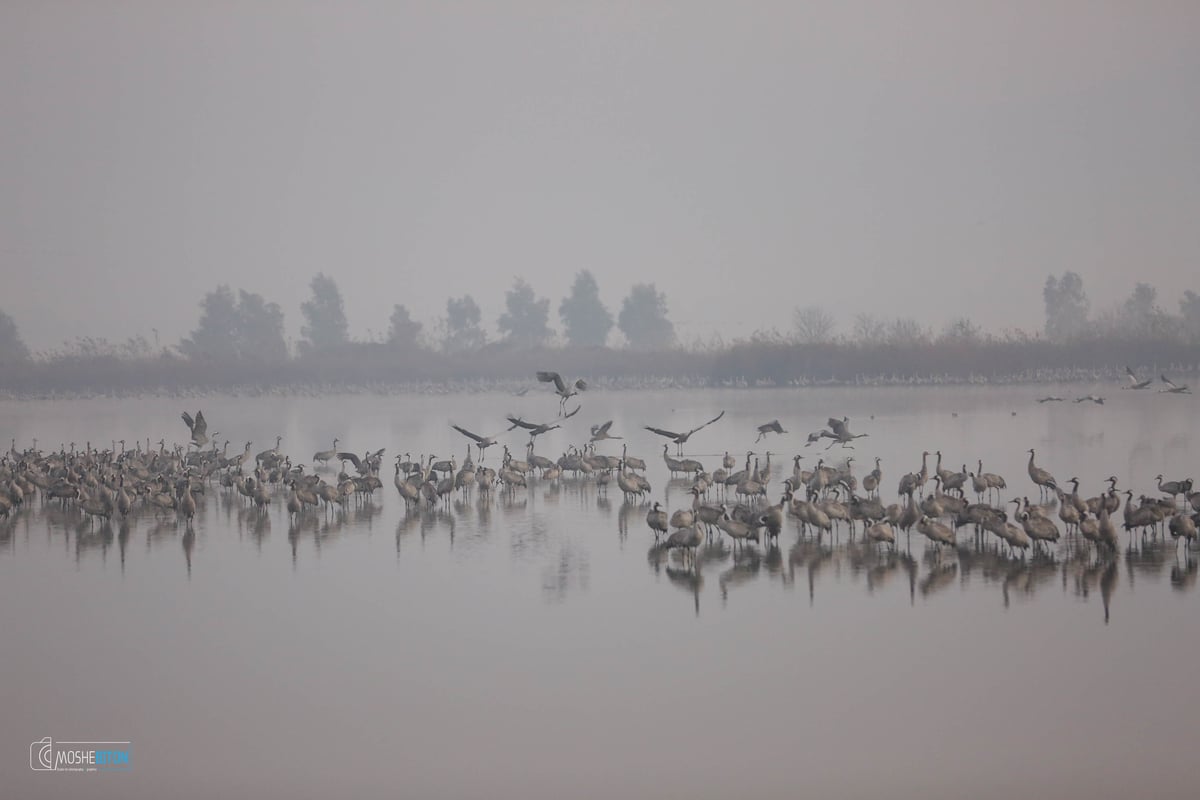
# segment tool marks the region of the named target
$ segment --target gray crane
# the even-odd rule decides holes
[[[451,423],[451,427],[456,431],[475,442],[480,461],[484,460],[485,456],[484,450],[489,447],[497,443],[496,435],[490,436],[481,436],[457,425]]]
[[[690,436],[721,419],[726,411],[722,410],[716,417],[688,431],[681,433],[645,425],[646,430],[669,439],[677,445],[677,454],[682,456],[682,446],[689,440]]]
[[[554,384],[556,393],[560,398],[560,415],[565,411],[565,403],[571,397],[588,388],[587,384],[583,379],[576,380],[573,384],[566,382],[559,373],[552,371],[537,371],[536,376],[539,382],[550,382]]]
[[[782,426],[778,419],[775,419],[770,422],[757,426],[758,436],[755,441],[757,443],[771,433],[782,434],[788,433]]]

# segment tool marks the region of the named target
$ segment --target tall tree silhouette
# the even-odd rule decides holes
[[[512,286],[506,293],[506,310],[498,319],[498,329],[514,344],[525,347],[530,347],[544,344],[551,334],[548,325],[549,299],[537,299],[532,288],[524,279],[517,278]]]
[[[669,347],[674,343],[675,335],[673,323],[669,319],[665,294],[658,292],[654,283],[634,285],[624,301],[618,317],[618,326],[632,347],[645,349]]]
[[[576,274],[570,294],[560,302],[559,313],[564,325],[564,330],[568,343],[574,346],[603,346],[613,325],[613,316],[600,300],[597,282],[590,271],[585,270]]]
[[[321,272],[312,279],[310,285],[312,296],[300,306],[305,322],[301,330],[306,341],[301,344],[306,351],[321,351],[338,347],[348,341],[348,326],[342,296],[335,281]]]

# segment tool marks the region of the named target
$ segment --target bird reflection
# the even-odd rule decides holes
[[[125,570],[127,546],[131,531],[129,522],[127,518],[123,518],[120,523],[118,535],[118,542],[121,570],[123,575]]]
[[[182,537],[182,546],[186,562],[188,579],[190,580],[192,576],[192,555],[195,543],[195,531],[189,526]]]
[[[670,566],[669,562],[665,569],[666,575],[671,584],[691,594],[693,598],[694,612],[698,618],[700,611],[700,595],[703,584],[703,577],[698,563],[687,567]]]
[[[730,587],[736,587],[753,581],[758,578],[762,563],[762,558],[751,546],[744,550],[740,550],[734,558],[734,564],[719,575],[718,580],[723,605],[727,604]]]
[[[922,596],[927,597],[954,584],[958,571],[958,562],[938,563],[931,563],[926,575],[919,583],[919,589]]]
[[[1188,558],[1185,565],[1181,565],[1177,562],[1171,569],[1170,580],[1172,589],[1181,592],[1187,592],[1192,590],[1196,586],[1197,570],[1197,560]]]

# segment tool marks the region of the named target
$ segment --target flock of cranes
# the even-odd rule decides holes
[[[919,468],[898,476],[895,503],[881,500],[885,480],[880,457],[866,474],[856,474],[853,454],[834,464],[819,458],[811,470],[803,467],[801,453],[791,456],[791,472],[748,449],[743,461],[727,452],[711,471],[700,459],[683,457],[683,445],[725,417],[725,411],[683,432],[647,425],[644,429],[664,439],[661,459],[670,479],[683,478],[691,502],[673,510],[651,501],[647,465],[622,442],[620,456],[596,453],[596,443],[625,438],[613,431],[613,420],[591,425],[582,439],[554,460],[534,452],[538,436],[566,425],[583,407],[567,412],[565,402],[588,388],[582,379],[569,384],[557,372],[537,372],[539,382],[552,383],[559,400],[559,416],[550,422],[533,422],[508,414],[508,431],[484,436],[451,422],[450,428],[468,440],[465,458],[395,455],[391,483],[410,509],[450,503],[450,498],[527,490],[534,482],[593,481],[597,494],[605,495],[614,483],[627,504],[649,503],[645,520],[659,549],[679,552],[685,564],[694,564],[698,547],[716,537],[727,537],[735,551],[779,536],[792,519],[803,536],[862,535],[864,542],[895,549],[902,534],[909,542],[914,529],[934,552],[957,547],[964,530],[981,546],[989,546],[1013,559],[1029,553],[1050,553],[1062,537],[1095,549],[1097,559],[1113,557],[1119,550],[1122,529],[1131,537],[1176,537],[1191,547],[1200,521],[1200,492],[1194,492],[1192,478],[1156,479],[1160,499],[1117,489],[1117,477],[1109,477],[1106,488],[1090,497],[1080,495],[1078,478],[1060,480],[1036,462],[1036,450],[1028,450],[1027,477],[1039,496],[1033,503],[1024,491],[1005,499],[1010,483],[975,459],[975,468],[945,469],[941,450],[921,453]],[[164,441],[126,448],[124,440],[107,450],[66,448],[44,454],[35,447],[18,451],[15,441],[0,461],[0,517],[8,517],[35,496],[75,507],[89,519],[108,519],[148,508],[156,514],[177,514],[190,528],[199,504],[214,484],[264,512],[278,498],[293,520],[323,506],[326,515],[354,500],[361,503],[383,487],[384,448],[359,453],[339,449],[340,438],[305,462],[295,462],[281,450],[282,436],[268,449],[253,455],[249,440],[241,453],[228,454],[229,440],[220,448],[202,412],[181,414],[189,435],[186,442],[169,449]],[[867,433],[851,433],[849,417],[831,417],[822,429],[808,434],[804,448],[823,442],[849,450]],[[522,458],[517,458],[501,438],[517,428],[529,434]],[[788,433],[777,418],[756,427],[755,441]],[[500,444],[504,452],[495,468],[483,465],[488,450]],[[1146,388],[1130,370],[1131,390]]]
[[[1139,379],[1135,372],[1127,365],[1125,369],[1128,383],[1122,389],[1139,391],[1151,389],[1154,382],[1153,378]],[[1158,390],[1158,394],[1192,394],[1188,384],[1177,384],[1169,379],[1165,374],[1160,374],[1159,379],[1164,387]],[[1090,402],[1097,405],[1104,405],[1106,399],[1093,393],[1073,399],[1074,403]],[[1064,402],[1064,398],[1060,396],[1048,395],[1038,399],[1037,403]]]
[[[1192,478],[1164,481],[1164,475],[1156,476],[1157,490],[1169,500],[1140,495],[1135,503],[1133,490],[1118,492],[1116,476],[1107,478],[1107,489],[1088,499],[1080,495],[1078,477],[1061,482],[1036,462],[1036,451],[1030,448],[1026,471],[1042,502],[1033,503],[1026,494],[1000,502],[1008,484],[1005,477],[984,471],[981,458],[974,471],[944,469],[940,450],[931,472],[928,451],[921,453],[920,468],[902,475],[897,484],[898,501],[885,506],[879,498],[883,475],[879,457],[874,469],[861,478],[862,495],[851,457],[838,466],[826,465],[822,458],[811,471],[800,466],[801,455],[794,456],[792,474],[783,480],[779,502],[771,506],[762,500],[771,477],[770,463],[736,479],[739,503],[703,501],[715,484],[723,495],[729,484],[700,472],[690,490],[691,505],[671,512],[656,502],[647,513],[645,522],[662,548],[682,550],[689,560],[710,537],[727,535],[735,548],[762,537],[777,538],[787,517],[796,519],[802,533],[833,535],[845,524],[852,539],[860,524],[865,541],[895,548],[898,532],[910,537],[914,528],[936,552],[958,546],[960,529],[967,529],[979,544],[991,533],[996,549],[1004,549],[1010,557],[1022,557],[1027,551],[1049,553],[1064,534],[1094,547],[1098,560],[1115,557],[1120,547],[1120,528],[1133,537],[1171,536],[1191,548],[1200,522],[1200,492],[1194,492]],[[925,492],[931,480],[934,490]]]

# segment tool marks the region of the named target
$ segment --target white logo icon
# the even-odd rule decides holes
[[[30,768],[34,770],[53,770],[53,743],[51,737],[47,736],[40,740],[32,742],[30,746]]]

